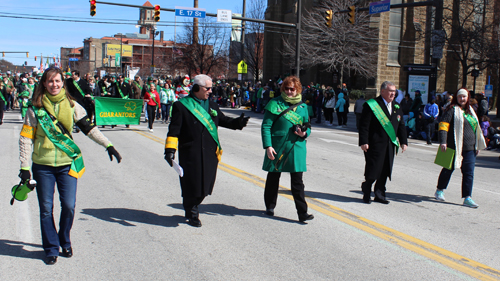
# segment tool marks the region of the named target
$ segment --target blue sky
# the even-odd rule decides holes
[[[112,6],[97,3],[96,16],[90,17],[90,5],[88,0],[72,0],[68,1],[54,0],[0,0],[0,51],[15,51],[30,52],[28,59],[25,54],[6,54],[1,58],[18,65],[27,61],[29,65],[39,65],[39,60],[34,61],[34,57],[42,54],[49,57],[58,56],[61,47],[78,47],[83,46],[83,39],[90,37],[98,38],[113,35],[117,33],[130,33],[139,32],[134,24],[102,24],[75,22],[25,19],[4,17],[2,16],[13,16],[36,17],[43,15],[66,20],[93,20],[116,19],[138,21],[139,11],[135,8]],[[230,10],[234,13],[241,13],[243,0],[198,0],[199,8],[205,8],[207,13],[217,13],[217,9],[223,9]],[[164,39],[168,40],[174,38],[174,13],[162,11],[160,23],[171,23],[170,27],[158,27],[164,31]],[[168,1],[162,0],[150,0],[151,4],[173,9],[177,6],[188,7],[193,7],[193,0]],[[143,5],[147,0],[105,0],[104,2],[122,3],[136,5]],[[177,34],[183,30],[182,22],[187,18],[177,17]],[[249,3],[252,0],[247,0],[247,12]]]

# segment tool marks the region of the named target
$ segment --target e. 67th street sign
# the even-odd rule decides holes
[[[190,17],[201,18],[205,18],[206,14],[206,9],[198,8],[184,7],[180,7],[176,6],[175,9],[175,15],[177,16]]]

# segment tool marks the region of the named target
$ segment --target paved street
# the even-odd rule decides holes
[[[427,146],[424,141],[411,140],[407,151],[396,156],[392,181],[387,184],[389,205],[362,203],[360,185],[363,180],[364,159],[354,127],[354,115],[350,115],[347,130],[313,124],[312,134],[308,140],[308,171],[303,175],[310,211],[316,218],[306,224],[299,223],[289,188],[289,174],[283,174],[281,181],[282,189],[273,218],[264,214],[263,189],[266,173],[261,168],[264,155],[260,134],[261,115],[244,110],[222,109],[227,114],[235,117],[244,112],[252,117],[244,131],[233,131],[221,128],[219,134],[224,152],[213,194],[200,205],[202,228],[189,227],[184,218],[178,176],[162,157],[167,126],[155,122],[154,133],[148,133],[145,122],[127,129],[123,126],[101,129],[124,158],[122,163],[110,162],[105,150],[80,133],[75,135],[75,140],[82,150],[87,172],[78,182],[76,214],[72,234],[74,256],[70,259],[61,257],[54,266],[45,265],[40,236],[38,206],[35,192],[31,193],[27,201],[10,204],[10,188],[19,182],[18,137],[22,125],[17,112],[7,112],[0,127],[2,192],[0,209],[0,280],[319,280],[500,280],[499,204],[500,198],[498,152],[481,151],[476,163],[473,198],[479,205],[478,209],[463,208],[460,189],[461,175],[459,169],[455,172],[445,193],[446,202],[437,202],[433,196],[440,169],[433,162],[438,145]],[[55,216],[58,224],[59,207],[56,203]]]

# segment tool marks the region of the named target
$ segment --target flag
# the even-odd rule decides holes
[[[95,107],[96,125],[120,125],[135,124],[139,125],[140,123],[141,112],[143,107],[143,99],[123,99],[115,98],[95,97]]]
[[[181,56],[183,56],[183,52],[182,51],[178,49],[174,46],[173,48],[173,52],[178,55]]]

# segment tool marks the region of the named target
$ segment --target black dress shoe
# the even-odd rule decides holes
[[[46,258],[46,264],[48,265],[52,265],[56,263],[57,261],[57,256],[50,256]]]
[[[73,256],[72,248],[70,247],[68,248],[63,248],[62,251],[62,256],[69,258]]]
[[[363,195],[363,202],[367,204],[370,204],[371,203],[371,199],[370,195]]]
[[[387,200],[376,197],[375,196],[374,201],[377,202],[384,204],[388,204],[391,203]]]
[[[266,214],[269,216],[274,216],[274,209],[266,209]]]
[[[299,215],[299,220],[300,222],[304,222],[308,220],[313,220],[314,218],[314,216],[312,214],[308,214],[307,213]]]
[[[201,220],[200,222],[199,218],[191,218],[188,220],[188,224],[194,227],[201,227],[202,225]]]

